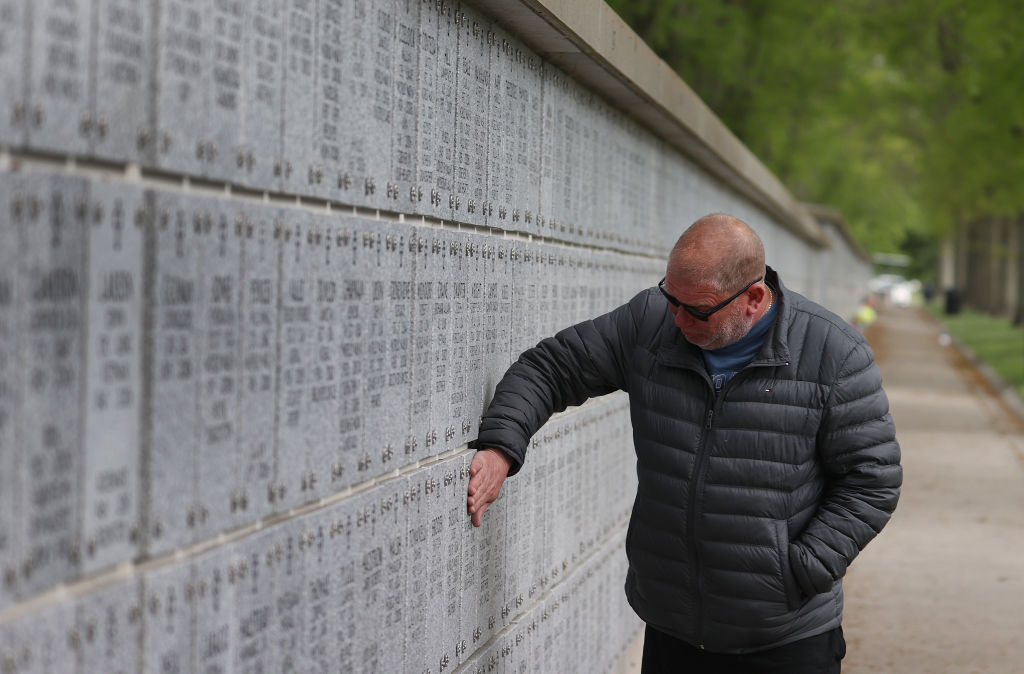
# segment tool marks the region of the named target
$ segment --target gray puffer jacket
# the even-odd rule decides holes
[[[712,652],[743,653],[775,647],[838,627],[843,605],[841,580],[853,558],[884,527],[896,505],[902,478],[900,454],[879,373],[866,340],[840,318],[782,285],[769,267],[767,278],[779,290],[779,315],[758,355],[716,395],[699,349],[685,341],[658,289],[646,290],[609,314],[569,327],[522,354],[498,385],[481,425],[477,446],[500,448],[514,459],[513,474],[523,463],[529,439],[553,413],[621,388],[629,394],[637,460],[638,488],[626,541],[629,566],[625,589],[630,604],[645,623]]]

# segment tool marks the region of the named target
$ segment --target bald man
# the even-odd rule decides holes
[[[838,672],[845,649],[841,628],[843,601],[842,578],[853,559],[887,522],[896,505],[902,478],[899,448],[873,354],[862,335],[842,319],[784,286],[775,271],[765,265],[764,245],[749,225],[724,213],[704,216],[683,233],[670,254],[664,280],[612,312],[566,329],[522,354],[501,380],[481,424],[466,502],[476,527],[506,479],[521,468],[530,438],[554,412],[619,389],[629,393],[637,459],[638,489],[626,539],[629,567],[625,586],[628,602],[647,625],[642,672]]]

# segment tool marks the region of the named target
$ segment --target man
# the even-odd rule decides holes
[[[763,245],[755,232],[739,219],[715,213],[698,220],[681,237],[670,254],[665,280],[608,314],[565,329],[522,354],[500,382],[480,428],[466,501],[476,527],[506,478],[522,466],[528,441],[552,413],[618,389],[629,393],[637,458],[638,490],[626,539],[628,561],[627,600],[646,624],[643,672],[839,672],[845,647],[840,626],[843,602],[841,580],[853,558],[884,526],[895,507],[902,479],[899,448],[872,352],[862,336],[839,317],[783,286],[774,270],[765,266]]]

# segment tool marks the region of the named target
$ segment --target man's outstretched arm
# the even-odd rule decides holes
[[[483,516],[489,505],[498,498],[502,485],[512,467],[512,460],[501,450],[488,448],[477,452],[471,463],[467,502],[473,525],[477,527],[481,526]]]

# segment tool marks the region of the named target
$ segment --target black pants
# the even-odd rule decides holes
[[[846,646],[841,627],[828,632],[801,640],[776,648],[753,653],[738,655],[710,653],[692,646],[685,642],[647,626],[643,651],[642,674],[839,674],[841,667],[841,659],[845,656]]]

